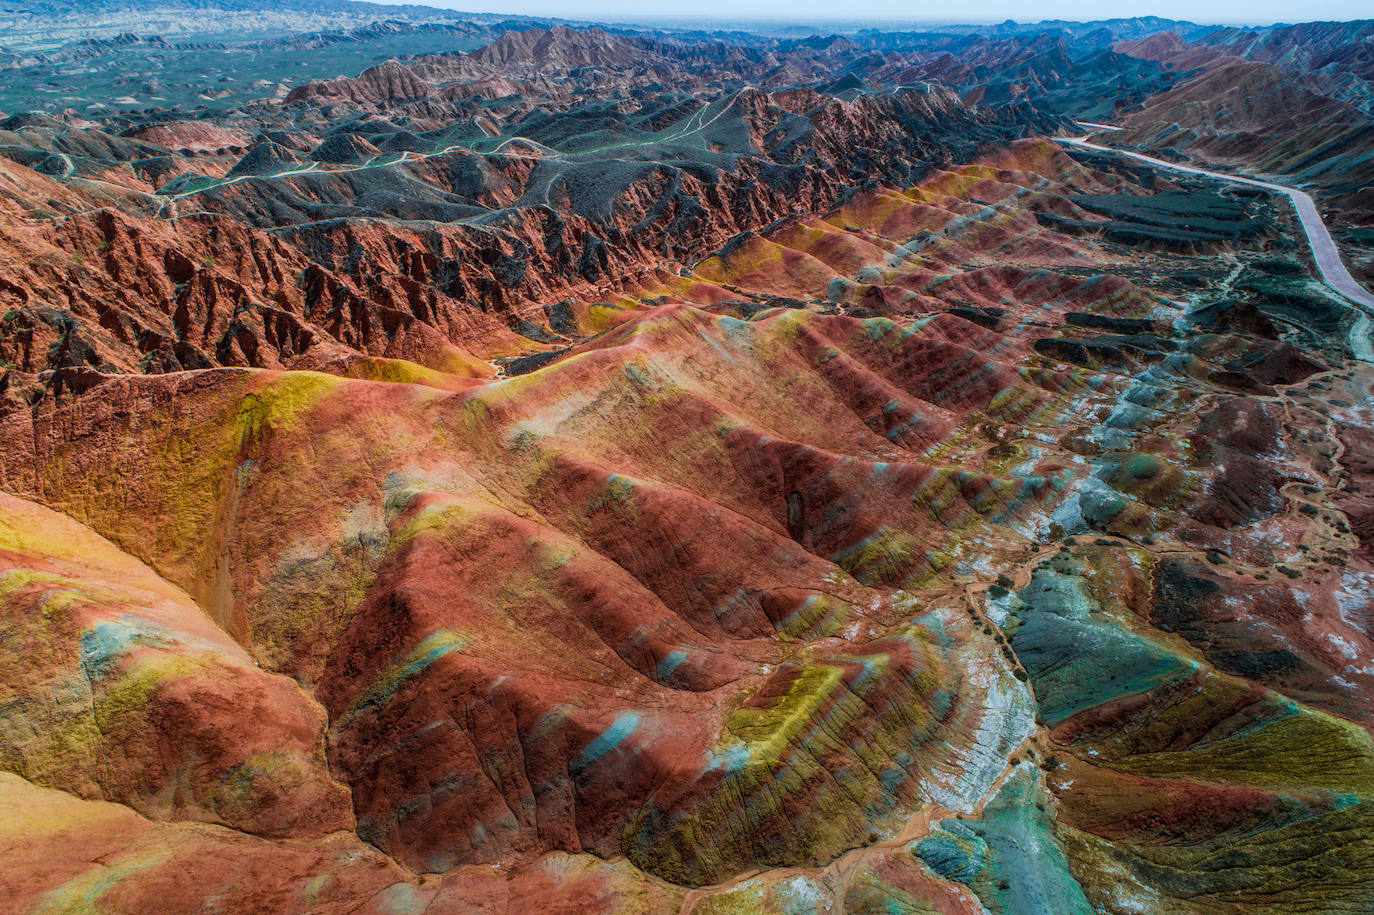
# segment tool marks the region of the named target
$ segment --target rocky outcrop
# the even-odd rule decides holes
[[[354,134],[340,133],[325,139],[311,153],[311,159],[318,161],[338,165],[360,165],[380,154],[380,150],[365,139]]]
[[[343,77],[326,81],[311,81],[291,91],[284,100],[286,105],[313,100],[340,100],[363,104],[382,105],[397,102],[405,102],[434,97],[437,93],[434,87],[415,75],[411,69],[393,59],[382,64],[364,71],[356,78]]]
[[[423,57],[217,119],[255,138],[250,153],[150,145],[192,135],[185,118],[35,119],[0,131],[0,665],[0,896],[21,909],[371,911],[1267,911],[1366,910],[1374,898],[1373,559],[1368,367],[1349,360],[1349,318],[1289,241],[1280,206],[1030,137],[1065,125],[1043,99],[1124,99],[1165,70],[1104,50],[1130,23],[1090,32],[1066,23],[1087,50],[1006,24],[981,33],[732,41],[561,30],[511,34],[484,52]],[[913,78],[921,60],[965,85],[961,94]]]
[[[298,835],[291,860],[346,896],[417,893],[435,902],[597,887],[601,900],[761,895],[873,900],[913,893],[959,911],[1029,897],[1080,911],[1113,893],[1139,841],[1182,863],[1199,843],[1243,862],[1225,872],[1138,874],[1162,899],[1227,898],[1264,873],[1282,873],[1278,898],[1299,906],[1318,885],[1290,860],[1336,849],[1321,830],[1363,832],[1374,754],[1361,726],[1374,680],[1360,671],[1374,649],[1343,576],[1366,574],[1326,501],[1296,501],[1302,480],[1323,481],[1326,441],[1287,431],[1278,400],[1333,374],[1289,345],[1218,328],[1194,334],[1181,307],[1121,278],[1089,273],[1092,255],[1033,216],[1113,182],[1044,141],[1023,141],[900,190],[880,185],[852,194],[824,218],[802,215],[740,238],[687,272],[651,271],[604,303],[573,299],[541,313],[566,347],[524,376],[476,380],[391,358],[341,359],[338,375],[247,368],[118,375],[68,367],[61,388],[0,418],[8,511],[64,532],[61,544],[20,544],[11,618],[53,649],[26,656],[23,700],[4,705],[19,754],[4,764],[29,780],[0,788],[52,805],[35,783],[120,801],[160,821],[127,827],[172,859],[223,840],[184,823],[207,820],[266,835]],[[76,663],[90,666],[99,734],[119,736],[121,779],[43,742],[65,732],[84,749],[86,705],[42,699]],[[374,237],[353,224],[312,262],[354,257],[359,274],[403,273],[406,228]],[[162,724],[194,737],[199,781],[156,752]],[[1130,365],[1078,365],[1046,338],[1132,353]],[[789,113],[757,97],[741,101],[762,145]],[[262,700],[242,727],[213,691],[222,682]],[[1268,392],[1253,395],[1207,380],[1250,372]],[[1188,805],[1224,810],[1236,829],[1217,834]],[[41,567],[63,576],[69,597],[28,576]],[[346,790],[355,820],[323,815],[334,799]],[[257,861],[264,846],[238,839],[235,862]],[[292,761],[265,764],[257,740],[268,740]],[[1316,826],[1293,834],[1275,803]],[[105,822],[109,808],[81,806],[68,815]],[[1340,549],[1354,565],[1341,573],[1321,563]],[[148,689],[112,706],[130,677]],[[320,845],[352,850],[320,864]],[[201,296],[226,294],[201,273]],[[366,842],[402,866],[379,864]]]
[[[0,766],[34,783],[62,789],[79,796],[123,803],[153,819],[212,822],[268,837],[316,836],[354,826],[346,790],[332,780],[323,763],[323,711],[289,679],[260,671],[245,651],[207,618],[183,591],[160,578],[151,569],[76,522],[32,503],[0,493],[0,625],[14,650],[0,703]]]
[[[13,267],[6,280],[14,306],[0,354],[26,373],[82,365],[105,371],[165,371],[209,366],[316,367],[348,354],[401,357],[437,365],[508,352],[515,339],[501,332],[523,320],[542,321],[542,304],[573,295],[609,295],[609,285],[661,265],[675,269],[788,212],[825,210],[857,183],[878,177],[905,184],[932,167],[973,155],[982,141],[1054,124],[1033,113],[972,113],[946,91],[916,88],[849,102],[811,92],[770,95],[750,90],[722,106],[707,133],[740,145],[741,156],[716,168],[669,161],[540,161],[486,157],[461,150],[391,168],[362,168],[374,146],[357,134],[338,134],[317,146],[311,158],[339,169],[265,181],[234,179],[303,171],[303,156],[269,139],[257,144],[227,172],[223,186],[158,206],[164,212],[198,207],[222,217],[188,215],[173,225],[124,212],[82,212],[88,205],[73,200],[62,218],[7,237],[0,255]],[[424,147],[417,135],[378,141],[388,147]],[[270,235],[250,226],[304,223]],[[433,220],[401,229],[382,219]]]

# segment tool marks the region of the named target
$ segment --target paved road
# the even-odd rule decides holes
[[[1311,196],[1300,190],[1279,184],[1191,167],[1130,151],[1095,144],[1084,138],[1059,138],[1057,142],[1111,153],[1145,162],[1159,167],[1267,189],[1287,195],[1293,204],[1308,240],[1316,263],[1324,281],[1354,305],[1358,315],[1350,331],[1350,346],[1357,359],[1374,363],[1374,346],[1371,342],[1371,332],[1374,328],[1371,315],[1374,311],[1374,295],[1355,280],[1342,262],[1338,249]],[[1102,125],[1086,125],[1101,129],[1117,129]]]

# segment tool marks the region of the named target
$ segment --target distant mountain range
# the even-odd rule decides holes
[[[273,34],[354,28],[382,20],[413,22],[495,21],[507,17],[467,13],[417,5],[387,5],[343,0],[149,0],[0,0],[0,46],[23,50],[54,47],[73,40],[110,37],[127,32],[158,35],[183,41],[210,38],[260,37]]]
[[[52,47],[74,39],[109,37],[126,32],[151,33],[184,40],[208,37],[258,36],[271,33],[355,28],[373,21],[488,23],[508,18],[536,19],[445,9],[416,4],[387,5],[350,0],[94,0],[0,0],[0,46],[21,50]],[[994,25],[946,25],[918,31],[1004,37],[1053,31],[1077,38],[1094,35],[1115,40],[1132,40],[1167,29],[1190,39],[1215,31],[1217,27],[1155,17],[1137,17],[1088,22],[1060,20],[1026,23],[1010,20]],[[804,22],[784,27],[759,22],[757,32],[771,35],[802,34],[836,31],[834,22],[810,27]],[[849,29],[878,42],[900,40],[904,32],[856,28]],[[685,22],[678,30],[721,33]],[[673,28],[671,21],[658,19],[652,28]],[[578,20],[538,19],[545,24]]]

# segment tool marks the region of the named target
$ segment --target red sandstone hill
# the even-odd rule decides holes
[[[1374,453],[1374,369],[1351,358],[1363,323],[1310,272],[1282,201],[1055,143],[1063,111],[1124,110],[1147,98],[1124,140],[1190,143],[1189,151],[1305,157],[1358,181],[1360,146],[1310,77],[1223,55],[1190,77],[1107,49],[1113,31],[1018,34],[1014,23],[980,35],[873,33],[796,40],[524,30],[471,55],[431,55],[305,86],[291,103],[80,118],[25,115],[0,122],[0,689],[0,908],[24,911],[433,912],[1010,911],[1368,911],[1374,903]],[[247,150],[212,146],[216,130],[244,132]],[[307,35],[295,51],[354,38]],[[919,79],[923,62],[959,89]],[[1163,38],[1145,52],[1191,54]]]
[[[541,70],[567,69],[575,67],[610,67],[625,68],[643,64],[646,46],[643,41],[607,33],[599,28],[573,29],[560,25],[547,30],[533,30],[505,33],[495,41],[468,55],[467,59],[476,64],[509,72],[519,72],[530,69]]]
[[[142,212],[100,209],[107,197],[74,194],[8,159],[0,162],[15,191],[2,204],[37,218],[0,238],[8,314],[2,356],[30,373],[60,367],[124,371],[192,369],[218,365],[317,367],[349,355],[401,357],[436,365],[460,365],[510,353],[519,346],[521,322],[542,322],[546,304],[571,296],[601,297],[629,277],[698,260],[741,232],[758,229],[785,213],[826,210],[858,182],[880,177],[903,183],[929,167],[974,153],[978,141],[1021,132],[1020,113],[971,112],[948,91],[910,89],[847,101],[809,91],[776,96],[751,89],[717,105],[692,142],[734,149],[737,157],[716,168],[637,160],[550,161],[452,150],[443,156],[389,168],[359,168],[371,143],[335,139],[322,142],[315,160],[341,169],[259,180],[231,180],[300,170],[306,157],[266,140],[230,169],[231,183],[191,197],[192,204],[140,197]],[[417,136],[395,133],[386,148],[412,148]],[[195,212],[173,223],[156,217],[158,212],[187,212]]]
[[[1248,59],[1270,62],[1287,69],[1310,72],[1330,67],[1365,80],[1374,79],[1374,19],[1349,21],[1310,22],[1272,28],[1256,34],[1237,29],[1222,29],[1202,37],[1202,43],[1217,46]]]
[[[1352,398],[1371,381],[1331,349],[1333,369],[1218,307],[1197,331],[1167,279],[1205,259],[1069,236],[1055,226],[1103,224],[1074,200],[1153,197],[1138,173],[1086,166],[1049,141],[1026,139],[902,186],[860,187],[820,216],[801,214],[739,237],[685,273],[660,269],[545,314],[574,341],[529,373],[471,379],[402,359],[350,357],[321,372],[218,368],[160,373],[60,372],[46,389],[7,390],[0,429],[0,623],[7,636],[0,852],[8,861],[0,887],[28,907],[89,892],[117,910],[216,900],[240,909],[386,910],[400,903],[521,910],[550,904],[605,912],[733,903],[739,893],[849,905],[916,898],[931,909],[974,913],[1004,898],[1039,898],[1048,879],[1072,900],[1115,893],[1121,869],[1181,910],[1200,892],[1227,899],[1271,878],[1284,906],[1326,897],[1333,855],[1357,902],[1368,886],[1374,747],[1367,735],[1374,651],[1359,585],[1373,575],[1358,533],[1340,530],[1335,435],[1372,422]],[[174,235],[103,213],[68,230],[153,301],[160,245],[216,252],[198,280],[284,293],[271,317],[301,316],[288,279],[303,255],[278,235],[244,230],[215,246],[216,220],[191,219]],[[375,274],[391,288],[462,253],[375,269],[417,226],[352,226],[332,257],[372,257],[350,282]],[[311,326],[385,334],[405,325],[366,301],[310,310]],[[175,336],[234,321],[254,340],[264,308],[186,309]],[[761,130],[807,98],[741,97],[741,121]],[[1227,251],[1250,272],[1273,259],[1265,234],[1235,241]],[[942,870],[946,849],[985,843],[968,884]],[[1239,862],[1218,872],[1189,870],[1201,836]],[[1024,854],[1025,835],[1070,837],[1054,860]],[[41,180],[12,203],[33,208],[66,189]],[[113,309],[81,314],[86,323],[135,335]],[[34,261],[69,239],[33,229]],[[824,102],[820,121],[866,110]],[[139,862],[111,883],[106,860]],[[1368,464],[1357,450],[1349,467],[1363,488]],[[1107,259],[1142,281],[1101,273]]]
[[[394,60],[389,61],[364,71],[356,78],[343,77],[326,81],[311,81],[291,91],[283,102],[287,105],[312,99],[329,100],[341,100],[355,103],[372,104],[413,101],[438,96],[437,90],[415,74],[412,69]]]
[[[1319,124],[1352,123],[1362,119],[1360,113],[1342,102],[1322,96],[1271,64],[1234,59],[1215,61],[1197,76],[1148,100],[1140,111],[1131,113],[1125,122],[1131,125],[1179,123],[1200,131],[1259,130],[1275,131]]]
[[[1161,32],[1143,39],[1119,42],[1113,46],[1116,51],[1133,57],[1160,62],[1170,69],[1181,70],[1195,70],[1231,56],[1224,50],[1215,46],[1188,43],[1175,32]]]

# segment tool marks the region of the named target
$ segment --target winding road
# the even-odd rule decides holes
[[[1284,185],[1182,165],[1139,153],[1093,143],[1085,138],[1055,138],[1063,144],[1102,151],[1145,162],[1157,167],[1208,177],[1219,180],[1259,187],[1286,195],[1291,200],[1306,235],[1317,266],[1325,283],[1349,301],[1355,308],[1357,317],[1349,332],[1350,347],[1355,357],[1361,361],[1374,363],[1374,342],[1370,341],[1374,328],[1374,295],[1354,279],[1342,261],[1338,249],[1311,196],[1303,191]],[[1103,130],[1117,130],[1111,126],[1079,122],[1083,126]]]
[[[1086,136],[1075,138],[1055,138],[1058,143],[1109,153],[1144,162],[1156,167],[1261,188],[1286,195],[1292,202],[1323,280],[1354,307],[1357,316],[1349,332],[1350,348],[1356,359],[1374,364],[1374,295],[1357,282],[1342,262],[1339,251],[1312,198],[1306,192],[1280,184],[1187,166],[1135,152],[1090,142]],[[304,167],[270,175],[246,175],[166,196],[159,215],[168,203],[243,181],[284,178],[320,171],[335,174],[405,163],[444,155],[466,147],[453,145],[436,152],[425,154],[405,152],[395,159],[379,161],[382,157],[375,157],[362,165],[324,170],[315,161]],[[704,115],[717,100],[706,104],[687,119],[680,131],[663,138],[617,144],[580,153],[601,152],[611,148],[638,146],[675,141],[703,130],[724,115],[738,92],[709,120],[703,121]],[[510,143],[523,142],[538,150],[544,158],[567,158],[559,151],[527,138],[516,136],[505,139],[486,155],[513,155],[503,151]],[[1121,130],[1111,125],[1079,121],[1080,126],[1099,132]]]
[[[682,129],[673,134],[644,141],[628,141],[580,151],[570,155],[533,139],[517,135],[506,138],[488,152],[481,152],[472,144],[455,144],[430,153],[405,151],[395,158],[380,154],[359,165],[327,168],[322,168],[320,162],[312,162],[304,167],[266,174],[245,174],[232,179],[222,179],[185,191],[165,195],[167,200],[174,201],[251,180],[272,180],[316,173],[335,175],[430,159],[461,150],[487,155],[500,155],[518,158],[532,158],[523,154],[503,152],[512,143],[522,143],[536,150],[540,155],[533,158],[556,159],[574,158],[613,149],[655,145],[673,142],[704,130],[727,113],[732,103],[745,90],[741,89],[728,98],[723,107],[709,120],[702,122],[702,116],[721,99],[708,102],[686,119]],[[74,168],[69,157],[65,156],[70,172]]]

